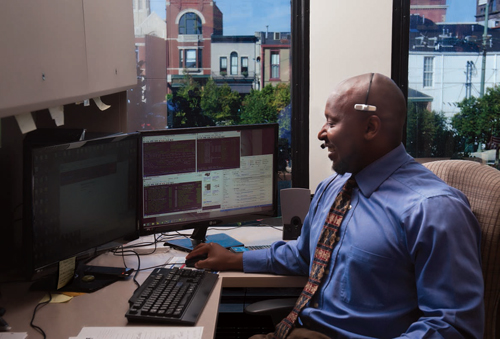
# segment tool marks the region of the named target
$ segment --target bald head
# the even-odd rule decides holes
[[[328,99],[325,111],[327,122],[320,131],[318,138],[324,141],[331,151],[329,155],[334,163],[334,169],[338,172],[346,171],[354,173],[399,146],[402,141],[404,123],[406,118],[406,103],[403,93],[391,79],[379,73],[369,73],[350,78],[338,84]]]
[[[378,73],[367,73],[350,78],[340,83],[332,94],[331,99],[336,98],[345,110],[361,116],[368,116],[372,114],[378,116],[382,123],[381,128],[382,136],[392,141],[396,146],[402,142],[403,128],[406,117],[406,102],[402,92],[392,79]],[[355,111],[354,104],[366,104],[377,107],[376,111]]]

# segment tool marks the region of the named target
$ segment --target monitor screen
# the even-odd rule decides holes
[[[138,134],[136,133],[49,146],[38,144],[24,143],[24,223],[23,239],[28,261],[28,274],[32,275],[47,270],[53,264],[118,239],[137,235]]]
[[[169,129],[158,131],[146,131],[141,133],[140,142],[142,181],[140,215],[140,234],[148,234],[192,228],[199,228],[276,216],[277,208],[277,156],[278,124],[261,124],[177,129]]]

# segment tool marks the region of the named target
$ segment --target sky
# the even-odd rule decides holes
[[[291,14],[290,11],[290,0],[214,0],[217,6],[223,14],[223,31],[224,35],[253,35],[258,31],[281,32],[291,32],[290,21]],[[165,0],[151,0],[150,4],[152,13],[154,11],[165,20]]]
[[[223,31],[224,35],[253,35],[256,31],[283,32],[290,32],[290,0],[214,0],[223,14]],[[446,17],[446,22],[475,22],[476,4],[476,0],[447,0],[448,7]],[[151,10],[156,12],[161,18],[165,19],[165,0],[150,0]]]
[[[447,0],[447,5],[449,6],[447,10],[446,17],[446,22],[475,22],[476,6],[476,0]]]

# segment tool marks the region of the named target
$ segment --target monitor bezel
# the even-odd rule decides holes
[[[44,264],[37,264],[34,259],[35,252],[33,249],[33,245],[36,240],[33,223],[34,214],[33,209],[34,203],[33,188],[34,190],[33,155],[34,151],[40,149],[58,149],[62,150],[85,147],[101,144],[116,142],[124,140],[132,140],[137,149],[134,167],[136,168],[135,182],[136,188],[139,184],[138,175],[138,160],[139,153],[138,147],[139,133],[136,132],[132,133],[122,133],[85,140],[75,140],[62,143],[46,142],[42,139],[23,141],[23,224],[22,240],[24,251],[24,275],[30,280],[36,280],[58,272],[58,263],[69,258],[76,257],[77,262],[82,259],[88,260],[102,251],[115,247],[121,244],[138,238],[138,213],[137,208],[138,198],[136,193],[135,214],[134,223],[123,229],[125,231],[115,233],[111,236],[106,238],[99,237],[92,243],[87,244],[85,249],[79,249],[67,254],[61,255],[61,257]]]
[[[193,229],[193,234],[204,234],[209,227],[220,226],[233,227],[239,223],[269,218],[275,218],[278,214],[278,140],[279,124],[275,123],[268,123],[266,124],[240,125],[198,127],[169,129],[146,131],[141,131],[139,139],[139,169],[140,177],[138,197],[139,202],[138,207],[138,227],[140,236]],[[142,212],[144,207],[143,196],[143,184],[142,179],[144,175],[142,161],[143,156],[142,137],[146,137],[160,135],[187,134],[194,133],[205,133],[215,131],[226,131],[239,130],[258,129],[261,128],[269,128],[273,129],[274,140],[273,159],[273,198],[272,209],[268,211],[251,213],[243,213],[225,216],[218,218],[205,219],[198,221],[192,221],[175,223],[151,227],[145,227],[144,225]]]

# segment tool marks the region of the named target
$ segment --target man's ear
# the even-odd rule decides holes
[[[376,115],[371,115],[368,119],[366,125],[365,133],[365,137],[366,141],[374,139],[377,136],[381,129],[381,122],[380,118]]]

